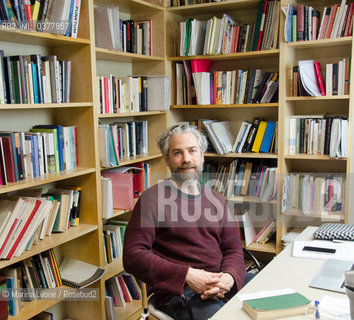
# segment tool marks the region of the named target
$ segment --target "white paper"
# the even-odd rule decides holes
[[[349,298],[347,296],[343,296],[343,298],[329,297],[331,296],[324,295],[321,301],[320,302],[320,309],[324,309],[324,310],[333,312],[339,314],[349,314],[350,310],[349,302]]]
[[[289,294],[296,293],[295,289],[287,288],[285,289],[271,290],[259,291],[254,293],[240,294],[237,295],[238,299],[242,302],[245,300],[262,298],[274,296],[284,295]]]
[[[354,260],[354,242],[339,243],[326,240],[316,240],[312,241],[294,241],[293,250],[293,257],[299,257],[317,259],[322,259],[326,260],[330,258],[332,259],[345,260]],[[337,251],[333,254],[329,253],[325,253],[313,251],[305,251],[302,249],[306,246],[335,249]]]

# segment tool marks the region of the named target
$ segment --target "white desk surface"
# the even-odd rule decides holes
[[[279,254],[253,279],[243,288],[239,292],[240,294],[249,293],[253,293],[258,291],[291,288],[302,294],[310,300],[321,300],[323,295],[344,298],[345,294],[338,293],[325,290],[310,288],[308,285],[326,260],[299,258],[292,257],[292,245],[289,245]],[[240,301],[237,297],[238,293],[221,309],[210,319],[217,320],[233,319],[244,320],[248,320],[252,319],[242,309],[242,305]],[[296,240],[311,240],[313,233],[318,227],[307,227],[299,236]],[[288,319],[305,319],[305,315],[287,318]]]

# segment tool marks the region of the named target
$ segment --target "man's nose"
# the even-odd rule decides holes
[[[191,159],[189,158],[191,158],[189,153],[188,152],[184,152],[183,155],[183,162],[189,163]]]

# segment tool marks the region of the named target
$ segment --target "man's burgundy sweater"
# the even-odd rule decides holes
[[[153,287],[158,301],[162,304],[174,296],[183,294],[187,272],[189,267],[201,269],[211,272],[226,272],[232,275],[239,290],[242,286],[245,274],[245,269],[241,241],[234,221],[230,214],[225,200],[220,194],[208,188],[201,186],[200,195],[194,196],[183,193],[172,185],[168,179],[143,192],[135,207],[125,233],[123,259],[125,270]]]

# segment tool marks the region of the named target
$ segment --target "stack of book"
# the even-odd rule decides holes
[[[342,0],[340,6],[339,4],[335,4],[330,7],[324,7],[322,17],[320,16],[320,12],[311,6],[300,4],[295,7],[289,3],[285,10],[286,18],[284,28],[285,42],[291,42],[322,39],[344,37],[351,36],[352,32],[352,20],[354,7],[354,3],[346,4],[346,0]]]
[[[0,200],[1,205],[0,226],[1,235],[0,238],[0,258],[9,260],[13,257],[19,257],[24,251],[29,250],[35,244],[42,240],[53,232],[63,232],[70,228],[78,225],[79,223],[81,188],[51,189],[45,194],[41,194],[40,190],[31,196],[9,196]]]
[[[114,314],[113,307],[125,307],[127,303],[132,302],[132,300],[139,300],[142,298],[142,294],[139,281],[137,281],[133,275],[124,272],[107,280],[105,286],[107,294],[106,297],[106,310],[108,310],[110,315],[112,313],[114,320]]]
[[[202,178],[202,183],[211,187],[215,190],[223,194],[226,198],[230,198],[233,196],[247,196],[258,197],[262,202],[273,200],[276,196],[276,168],[270,165],[263,164],[263,162],[253,162],[244,160],[242,161],[237,159],[228,164],[221,164],[215,165],[211,163],[206,163]]]
[[[15,294],[10,294],[8,301],[8,310],[10,316],[15,316],[20,314],[21,310],[24,306],[24,301],[30,301],[40,299],[41,297],[39,289],[56,288],[62,286],[62,281],[56,257],[52,248],[48,251],[46,251],[24,260],[17,265],[5,268],[0,271],[1,275],[6,277],[7,289]],[[23,298],[20,299],[21,294],[17,291],[22,290],[28,294],[23,294]]]
[[[145,55],[153,56],[152,35],[152,21],[150,20],[137,21],[120,19],[119,8],[115,6],[110,7],[95,7],[94,11],[95,17],[95,32],[96,46],[98,47]]]
[[[207,21],[200,21],[196,19],[188,19],[180,23],[180,56],[209,55],[227,54],[229,53],[275,49],[278,45],[279,10],[280,2],[276,0],[266,0],[259,3],[256,23],[238,26],[233,18],[225,14],[220,18],[215,16]]]
[[[349,94],[349,88],[350,68],[351,58],[349,57],[341,60],[337,63],[330,63],[326,64],[326,76],[324,80],[321,66],[319,62],[312,60],[307,60],[299,61],[299,66],[290,65],[290,96],[304,96],[308,95],[313,96],[323,96],[342,95]]]
[[[131,157],[142,154],[148,154],[148,122],[146,121],[119,122],[110,124],[103,124],[99,126],[100,157],[101,165],[103,167],[117,166],[120,159]]]
[[[277,122],[273,121],[265,121],[255,117],[252,123],[246,121],[242,121],[241,126],[239,130],[234,144],[233,151],[238,153],[247,152],[251,152],[274,153],[276,150],[277,138],[276,140],[277,132]]]
[[[344,207],[345,187],[345,176],[342,174],[329,174],[301,173],[291,173],[284,179],[282,197],[282,212],[293,211],[297,211],[306,214],[315,214],[320,215],[323,213],[341,213]]]
[[[115,259],[119,257],[121,258],[123,253],[124,236],[126,227],[128,222],[115,219],[110,219],[107,223],[103,225],[104,247],[105,251],[106,263],[111,263]]]
[[[71,73],[71,61],[64,61],[58,60],[56,55],[42,57],[40,54],[9,56],[4,56],[4,51],[0,49],[0,104],[4,104],[52,103],[70,103]]]
[[[79,19],[80,15],[81,0],[61,0],[37,1],[23,0],[21,1],[16,0],[12,1],[2,1],[0,4],[1,20],[5,22],[4,26],[11,29],[18,28],[25,30],[34,30],[58,34],[76,38],[78,34]]]
[[[59,125],[37,125],[28,132],[22,132],[0,131],[0,185],[5,185],[11,182],[42,176],[48,173],[58,172],[78,167],[77,146],[77,131],[75,126],[66,127]]]
[[[253,241],[254,242],[263,244],[266,243],[274,237],[276,232],[276,222],[274,218],[270,218],[272,219],[269,219],[262,229],[254,236]]]
[[[329,155],[334,158],[347,157],[348,149],[348,119],[345,117],[338,117],[318,115],[313,115],[309,116],[303,115],[301,116],[291,116],[289,120],[289,154],[327,155]]]

